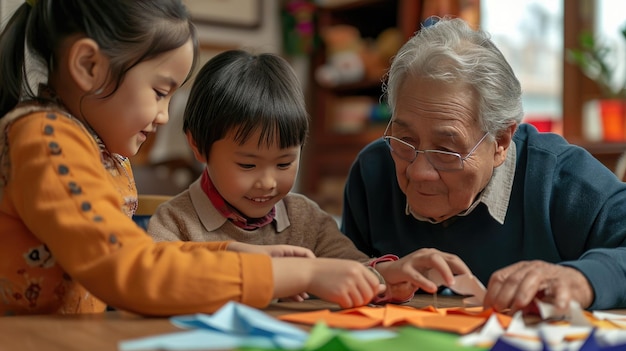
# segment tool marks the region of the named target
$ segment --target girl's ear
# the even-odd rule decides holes
[[[204,157],[199,151],[196,143],[193,137],[189,131],[188,130],[185,134],[189,145],[193,152],[195,158],[198,162],[203,163],[207,163],[207,158]]]
[[[101,52],[97,43],[93,40],[89,38],[81,38],[73,43],[68,52],[68,58],[69,72],[72,78],[83,91],[90,92],[100,88],[104,85],[108,70],[108,60]]]

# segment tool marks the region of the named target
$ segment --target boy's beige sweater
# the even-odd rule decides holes
[[[350,239],[341,233],[334,218],[320,208],[315,202],[300,194],[290,193],[276,205],[276,216],[272,223],[256,230],[245,230],[234,225],[217,211],[201,188],[200,181],[196,180],[189,188],[160,206],[150,220],[148,232],[157,241],[217,241],[234,240],[254,244],[272,245],[277,244],[288,244],[309,248],[318,257],[353,259],[362,262],[368,261],[369,257],[357,249]]]

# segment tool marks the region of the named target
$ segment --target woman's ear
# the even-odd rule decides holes
[[[185,132],[188,143],[193,152],[195,159],[199,162],[203,163],[207,163],[207,161],[208,157],[204,157],[199,151],[196,143],[193,137],[189,131]]]
[[[497,167],[504,163],[507,153],[512,142],[512,138],[517,128],[517,124],[513,123],[507,128],[499,132],[496,138],[496,149],[494,155],[494,167]]]
[[[82,38],[72,43],[68,53],[68,66],[69,72],[72,78],[83,91],[90,92],[100,88],[104,85],[108,70],[108,60],[101,52],[97,43],[93,40],[89,38]]]

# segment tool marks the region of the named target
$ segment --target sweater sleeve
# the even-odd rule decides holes
[[[148,315],[166,315],[196,313],[212,313],[231,299],[256,307],[262,307],[270,302],[273,292],[271,260],[268,256],[222,251],[227,243],[154,243],[151,238],[121,211],[122,200],[101,163],[98,149],[92,138],[76,122],[64,117],[48,118],[45,112],[22,118],[13,123],[9,132],[9,147],[11,166],[10,183],[4,195],[11,198],[16,214],[34,235],[46,245],[56,260],[70,276],[103,301],[118,308]]]
[[[588,280],[594,292],[594,300],[589,309],[626,308],[626,296],[623,288],[626,284],[626,201],[626,184],[617,179],[613,173],[584,149],[570,145],[561,139],[551,140],[546,138],[559,138],[554,136],[542,136],[535,132],[529,138],[533,148],[529,148],[529,164],[526,168],[526,229],[531,235],[545,236],[544,232],[551,232],[553,243],[559,255],[555,262],[578,269]],[[533,252],[549,252],[550,240],[544,240],[545,245],[538,245],[532,248]]]
[[[570,190],[571,197],[562,196],[558,199],[565,199],[573,210],[560,218],[561,225],[557,227],[557,241],[562,252],[571,252],[563,256],[567,259],[561,264],[576,268],[584,274],[594,291],[594,300],[589,309],[622,308],[626,307],[626,296],[623,291],[626,284],[626,208],[624,204],[626,200],[626,186],[611,174],[609,170],[597,168],[595,172],[591,170],[577,170],[583,179],[577,186]],[[584,243],[583,251],[577,259],[572,259],[574,251],[570,245],[577,241]]]
[[[343,205],[341,225],[341,230],[355,245],[359,250],[371,257],[376,257],[382,255],[373,245],[371,240],[369,211],[370,205],[367,195],[368,191],[363,177],[362,162],[367,149],[360,152],[350,169],[344,189]],[[370,162],[376,162],[375,158],[374,161],[370,160]]]

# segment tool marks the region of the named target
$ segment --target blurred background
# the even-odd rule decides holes
[[[341,213],[343,187],[348,170],[358,151],[368,143],[381,136],[390,115],[380,98],[382,81],[390,59],[398,48],[432,15],[460,17],[490,32],[522,83],[526,123],[534,124],[540,131],[557,133],[585,148],[622,178],[624,171],[620,159],[626,148],[626,0],[264,0],[185,0],[200,34],[202,63],[224,49],[239,48],[280,54],[290,62],[298,75],[306,95],[311,122],[311,134],[305,146],[298,180],[293,190],[309,196],[329,212],[337,216]],[[153,136],[132,159],[137,186],[140,193],[173,195],[185,189],[200,173],[203,167],[195,162],[182,132],[182,116],[190,83],[177,92],[170,107],[170,122]],[[23,1],[0,0],[1,25]]]

